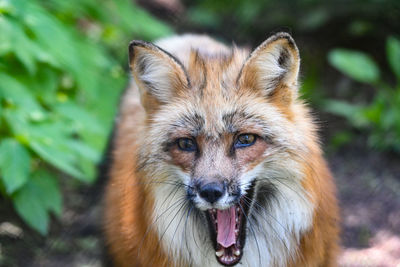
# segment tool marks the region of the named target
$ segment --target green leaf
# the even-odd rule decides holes
[[[99,161],[101,156],[99,152],[86,144],[78,140],[67,140],[66,143],[71,150],[75,151],[76,154],[81,156],[89,160],[93,163],[95,163]]]
[[[66,102],[64,103],[57,103],[53,108],[61,115],[73,121],[79,131],[89,131],[93,133],[104,133],[104,128],[97,119],[97,118],[92,115],[83,108],[72,102]]]
[[[118,15],[120,22],[120,26],[126,28],[126,30],[132,31],[136,34],[140,34],[145,39],[153,40],[153,39],[168,35],[173,33],[172,29],[166,24],[161,22],[154,17],[150,15],[147,11],[138,7],[133,1],[127,0],[120,0],[118,1],[109,2],[115,5],[115,14],[119,14]],[[131,22],[133,16],[137,22],[139,20],[141,25],[146,25],[146,27],[143,27],[137,24]]]
[[[2,33],[0,36],[0,55],[3,55],[13,50],[13,34],[14,36],[13,30],[13,26],[5,16],[0,16],[0,32]]]
[[[89,182],[89,183],[93,182],[96,177],[96,163],[98,163],[100,159],[101,155],[100,151],[94,150],[93,148],[78,140],[70,140],[66,142],[76,156],[79,168],[85,175],[85,181]]]
[[[57,216],[61,216],[62,206],[62,202],[61,193],[56,178],[48,172],[44,170],[39,170],[34,172],[31,179],[19,190],[12,197],[15,209],[28,225],[43,235],[47,234],[49,219],[48,212],[54,212]]]
[[[91,161],[86,158],[78,156],[77,156],[79,160],[79,164],[80,168],[85,175],[85,182],[89,183],[89,184],[94,182],[96,178],[96,165]]]
[[[386,45],[387,59],[390,65],[392,70],[399,80],[400,82],[400,41],[396,38],[392,36],[387,39]]]
[[[8,101],[17,106],[24,111],[26,115],[36,114],[40,114],[44,116],[44,112],[43,108],[39,105],[34,97],[31,93],[29,89],[22,83],[13,77],[0,72],[0,95]]]
[[[29,38],[24,31],[22,23],[13,19],[0,17],[0,31],[2,34],[0,37],[0,55],[12,52],[18,59],[26,68],[30,74],[34,74],[37,70],[36,61],[45,62],[56,65],[54,58],[43,49],[34,41]]]
[[[379,79],[380,74],[379,69],[375,62],[367,54],[357,51],[350,50],[344,49],[335,49],[328,53],[328,59],[331,65],[332,65],[340,71],[357,81],[361,82],[370,83],[376,83]]]
[[[351,104],[343,101],[335,100],[326,100],[322,102],[321,108],[327,112],[329,112],[336,115],[344,117],[350,121],[355,127],[363,127],[368,125],[368,122],[363,114],[364,108],[365,107],[353,104]]]
[[[13,196],[13,203],[15,208],[17,212],[26,223],[34,229],[43,235],[47,234],[48,228],[49,217],[47,212],[46,205],[42,201],[39,195],[43,193],[38,188],[33,181],[30,181]]]
[[[19,141],[25,145],[28,141],[30,133],[29,124],[27,116],[20,110],[19,109],[15,109],[7,108],[8,109],[4,109],[3,114],[4,117],[9,126],[11,131],[18,141]]]
[[[60,143],[56,140],[48,136],[44,135],[37,135],[37,133],[34,133],[29,141],[29,145],[33,151],[35,151],[43,160],[65,172],[70,175],[76,178],[84,181],[86,180],[84,175],[76,166],[75,158],[73,154],[71,154],[68,148],[64,143]],[[42,132],[45,133],[45,131]]]
[[[81,162],[79,162],[79,158],[81,155],[90,160],[93,164],[99,157],[99,151],[93,149],[77,141],[72,138],[73,130],[66,122],[61,120],[56,122],[44,122],[36,124],[29,124],[24,116],[17,110],[8,110],[4,113],[7,123],[9,123],[13,132],[19,140],[28,146],[44,161],[54,166],[62,171],[80,180],[87,182],[92,180],[92,177],[88,177],[81,169]]]
[[[0,146],[0,165],[1,177],[3,181],[6,188],[7,193],[10,194],[14,192],[26,183],[28,179],[30,168],[30,156],[28,152],[25,147],[15,140],[10,138],[1,141]]]
[[[88,85],[93,87],[93,77],[86,74],[91,71],[90,65],[82,64],[81,57],[84,52],[79,50],[82,43],[86,43],[82,39],[73,28],[69,28],[54,16],[39,6],[31,2],[26,4],[29,8],[30,12],[34,15],[34,19],[28,21],[27,26],[33,33],[37,39],[37,43],[50,54],[52,58],[56,58],[61,67],[77,79],[82,82],[84,90]],[[92,59],[97,62],[99,58],[103,58],[101,54],[97,53]],[[88,53],[92,54],[91,49],[98,51],[99,47],[93,46],[89,48]],[[91,64],[95,67],[95,63]]]
[[[0,0],[0,14],[5,14],[12,13],[14,9],[14,8],[10,2],[11,1],[4,0]]]
[[[58,216],[60,216],[62,211],[62,200],[61,193],[56,177],[50,173],[44,170],[39,170],[32,174],[32,182],[38,192],[38,197],[47,210],[53,212]]]
[[[104,0],[101,5],[92,0],[72,0],[68,1],[52,0],[45,1],[35,0],[0,0],[0,157],[9,161],[15,157],[3,152],[2,138],[12,136],[6,143],[11,141],[19,146],[28,156],[27,165],[36,171],[30,173],[25,164],[21,164],[22,170],[26,175],[24,184],[11,186],[8,182],[4,182],[3,169],[0,169],[0,192],[10,196],[18,213],[32,227],[43,234],[48,231],[49,213],[61,214],[61,199],[59,187],[52,174],[62,171],[85,182],[93,181],[95,174],[95,164],[99,159],[106,135],[111,126],[120,91],[126,84],[128,78],[125,74],[126,45],[131,37],[151,40],[174,33],[172,28],[156,18],[130,0]],[[7,168],[18,162],[6,162]],[[45,170],[49,166],[52,170]]]

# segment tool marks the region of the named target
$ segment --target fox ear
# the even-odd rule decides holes
[[[277,33],[266,40],[251,53],[248,59],[244,64],[238,80],[241,87],[250,88],[259,91],[267,97],[279,94],[281,99],[287,101],[292,99],[297,93],[297,83],[300,61],[298,49],[292,37],[287,33]]]
[[[141,41],[132,41],[129,46],[129,54],[130,68],[135,81],[138,86],[142,96],[142,101],[146,101],[149,96],[159,103],[167,103],[175,95],[179,93],[179,90],[183,90],[189,87],[189,80],[181,63],[175,58],[167,52],[153,44]]]

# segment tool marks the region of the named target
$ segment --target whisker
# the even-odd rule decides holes
[[[184,207],[183,203],[188,200],[184,197],[180,199],[179,205],[181,205],[180,207],[175,213],[173,217],[168,224],[164,231],[160,237],[158,241],[157,248],[159,248],[162,241],[167,231],[176,217],[182,209]],[[160,253],[161,255],[161,250]],[[161,256],[160,254],[159,256]]]
[[[189,204],[190,208],[187,213],[184,226],[183,239],[184,241],[185,239],[186,247],[187,248],[188,248],[187,237],[187,225],[188,219],[192,210],[193,210],[194,206],[194,205]],[[190,251],[188,251],[189,253],[190,255]]]
[[[192,224],[192,233],[193,239],[195,243],[195,244],[199,250],[199,251],[203,251],[202,250],[198,244],[197,242],[194,234],[195,232],[193,228],[194,226],[194,224]],[[196,220],[198,220],[198,219],[200,215],[201,214],[197,212],[195,213],[196,215]]]
[[[262,178],[258,177],[254,179],[257,181],[268,181],[271,185],[275,181],[279,182],[281,184],[286,187],[293,192],[299,197],[303,199],[304,200],[307,200],[305,199],[304,199],[304,195],[300,194],[301,193],[295,190],[286,183],[283,182],[283,180],[289,180],[289,179],[281,177],[264,177]],[[241,186],[245,186],[250,184],[254,182],[255,181],[250,181],[252,182],[249,182],[241,184]],[[284,196],[283,194],[282,196]]]
[[[178,224],[175,229],[173,235],[171,242],[171,244],[172,244],[175,237],[177,231],[183,218],[184,218],[185,213],[183,212],[182,211],[182,215],[178,223]],[[187,209],[188,207],[188,202],[187,202],[183,204],[184,209]],[[168,254],[167,254],[169,258],[170,252],[170,248],[168,251]]]
[[[240,208],[241,209],[243,214],[246,218],[246,220],[247,220],[251,230],[254,236],[256,243],[258,251],[259,257],[259,266],[261,266],[261,254],[258,242],[257,237],[253,228],[250,221],[243,208],[241,204],[240,203],[239,201],[238,204]]]
[[[280,236],[276,230],[264,216],[256,208],[255,210],[260,217],[269,225],[277,237],[285,247],[288,252],[289,250],[286,244],[282,238]],[[263,207],[262,207],[255,199],[253,203],[257,205],[261,208],[265,210],[265,214],[269,216],[273,219],[281,226],[284,231],[289,232],[289,230],[282,225],[276,218],[269,213],[268,213],[267,209]],[[244,201],[249,205],[248,200],[247,202],[246,198],[248,199],[249,198],[245,196]]]
[[[140,251],[143,245],[143,243],[148,234],[156,222],[167,212],[173,207],[179,204],[184,200],[181,199],[179,199],[172,204],[169,207],[156,217],[154,221],[148,226],[144,235],[140,243],[137,255],[138,256],[140,255]]]
[[[269,211],[255,200],[253,201],[250,199],[246,196],[244,196],[244,202],[245,200],[247,204],[250,205],[249,201],[252,201],[252,203],[256,205],[261,209],[265,210],[265,214],[269,215],[272,218],[287,232],[290,232],[287,228],[282,225],[274,216],[267,212]],[[258,212],[260,211],[255,210],[257,211],[259,215],[262,215]],[[262,219],[266,220],[265,218]],[[269,222],[267,221],[266,221],[267,223]]]

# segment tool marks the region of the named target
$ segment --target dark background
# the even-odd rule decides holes
[[[206,33],[228,44],[234,42],[240,46],[255,47],[272,34],[281,31],[290,32],[296,41],[302,57],[301,68],[302,96],[314,110],[326,156],[336,179],[342,214],[342,251],[339,261],[340,266],[400,266],[400,0],[338,0],[322,1],[314,0],[248,1],[244,0],[200,1],[162,0],[141,1],[121,0],[46,0],[0,0],[0,266],[101,266],[100,200],[101,186],[96,180],[96,168],[110,132],[120,93],[127,84],[129,77],[127,66],[127,47],[130,40],[139,39],[150,41],[176,33]]]

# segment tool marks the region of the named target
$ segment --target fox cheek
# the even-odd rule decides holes
[[[170,153],[172,160],[172,164],[173,164],[181,168],[182,170],[183,171],[187,173],[191,173],[195,163],[195,153],[190,153],[179,150],[177,147],[173,147],[170,149]]]
[[[265,159],[263,155],[264,155],[265,150],[268,148],[268,144],[263,140],[257,140],[255,144],[249,147],[242,149],[236,149],[235,154],[236,152],[236,159],[237,163],[236,163],[239,168],[245,171],[248,171],[252,169],[260,163]]]

